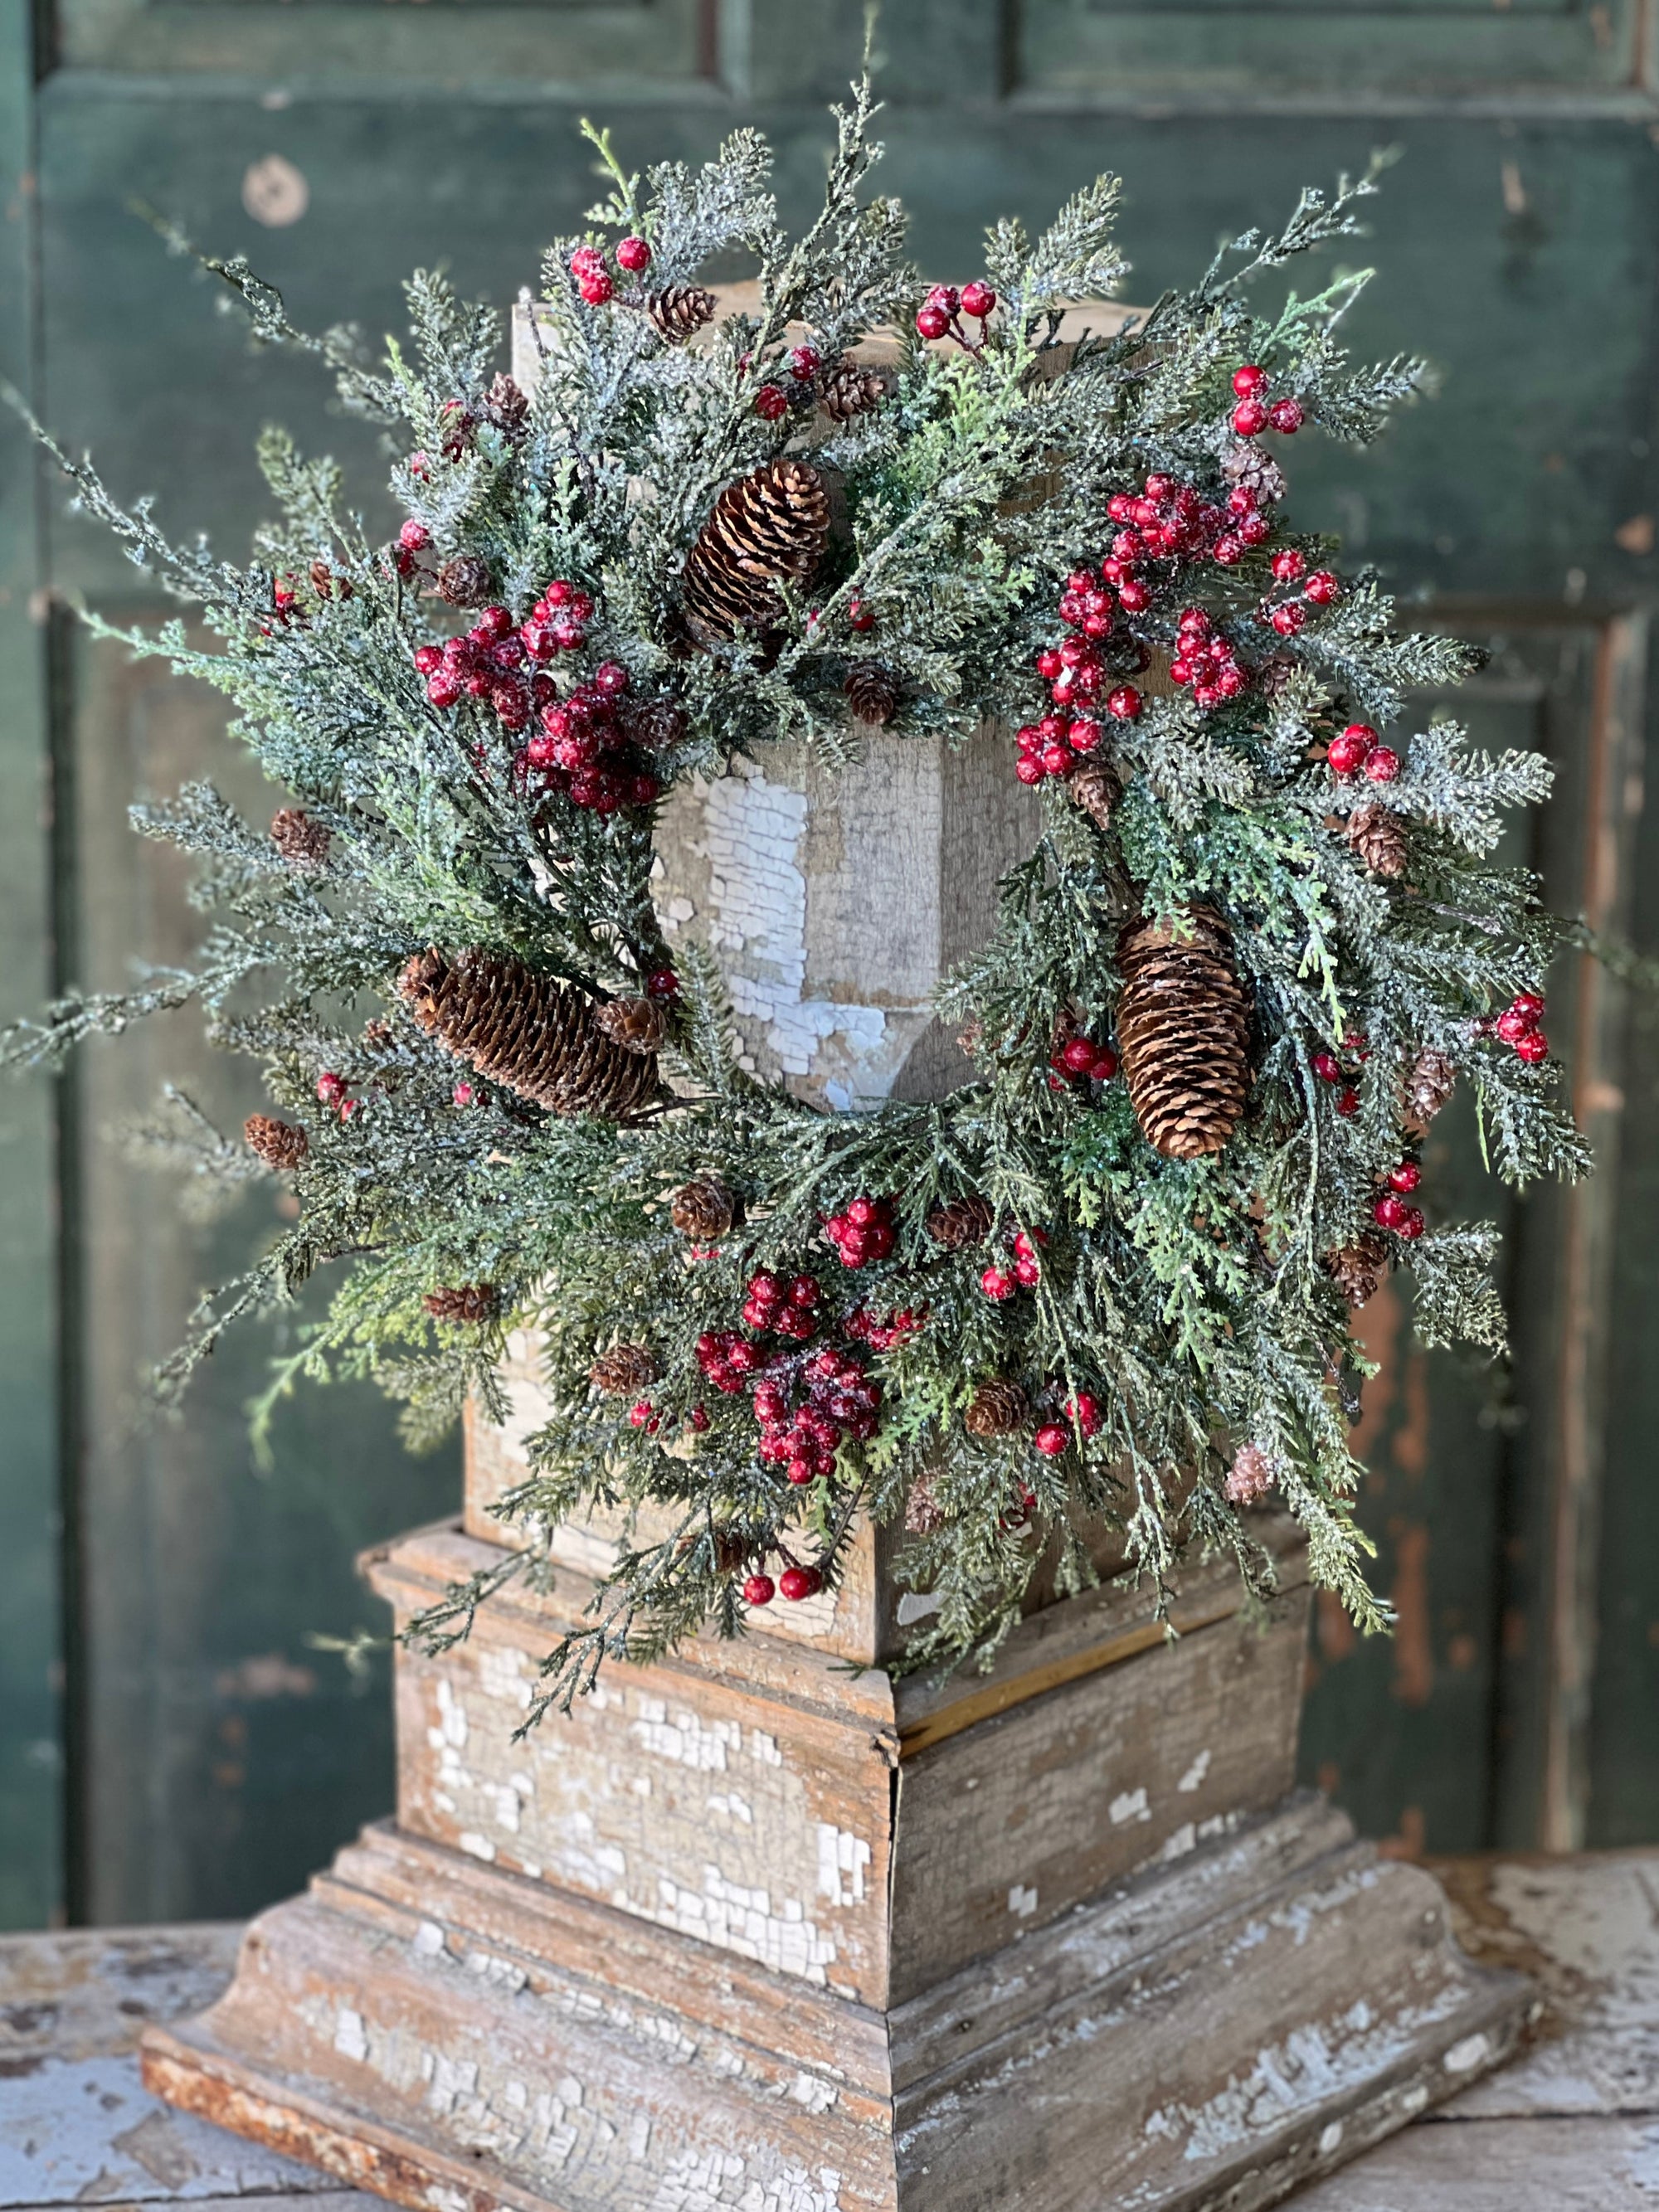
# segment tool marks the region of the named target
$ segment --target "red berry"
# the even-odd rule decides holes
[[[1060,1058],[1066,1068],[1072,1073],[1086,1073],[1092,1066],[1097,1048],[1086,1037],[1078,1036],[1070,1040],[1062,1049]]]
[[[1044,778],[1045,771],[1039,758],[1027,753],[1017,762],[1015,771],[1017,780],[1028,786],[1033,786],[1041,782]]]
[[[570,256],[570,268],[579,276],[605,268],[605,257],[599,251],[591,246],[582,246],[573,250]]]
[[[1289,602],[1274,608],[1270,617],[1271,626],[1282,636],[1289,637],[1297,635],[1304,625],[1306,619],[1306,611],[1299,602]]]
[[[771,1577],[764,1573],[756,1573],[747,1577],[743,1585],[743,1595],[745,1602],[752,1607],[763,1607],[771,1602],[775,1594],[775,1586]]]
[[[1329,743],[1327,754],[1328,764],[1337,776],[1346,779],[1354,775],[1364,764],[1375,740],[1375,733],[1364,725],[1352,725]]]
[[[1064,747],[1056,745],[1045,748],[1038,757],[1043,773],[1052,776],[1062,776],[1067,774],[1072,764],[1072,756]]]
[[[993,313],[997,304],[997,295],[994,290],[982,280],[974,280],[962,289],[960,301],[962,310],[976,319],[984,319]]]
[[[877,620],[875,611],[855,596],[848,602],[848,618],[849,627],[856,632],[867,632],[875,627]]]
[[[476,1095],[474,1086],[465,1081],[459,1081],[453,1087],[453,1102],[457,1107],[465,1108],[472,1103]]]
[[[1251,397],[1242,401],[1233,411],[1231,422],[1235,433],[1241,437],[1252,437],[1266,428],[1268,420],[1268,411],[1257,398]]]
[[[1281,583],[1293,583],[1303,576],[1305,568],[1305,556],[1296,548],[1284,548],[1272,557],[1272,572],[1275,579]]]
[[[643,1399],[637,1401],[630,1407],[628,1417],[629,1425],[637,1428],[646,1426],[653,1421],[654,1410],[650,1401]]]
[[[1547,1059],[1549,1048],[1547,1037],[1541,1030],[1534,1029],[1518,1041],[1515,1047],[1517,1056],[1527,1065],[1538,1065]]]
[[[647,995],[653,998],[671,998],[678,995],[680,985],[677,972],[671,968],[666,967],[648,972],[646,980],[646,988]]]
[[[816,1594],[822,1586],[822,1577],[816,1568],[797,1566],[787,1569],[779,1578],[779,1588],[785,1600],[799,1602]]]
[[[1261,366],[1247,363],[1234,372],[1231,380],[1232,389],[1236,396],[1241,399],[1254,399],[1266,387],[1269,380],[1267,371]]]
[[[1315,1073],[1322,1079],[1330,1084],[1342,1080],[1342,1070],[1335,1056],[1328,1051],[1321,1051],[1314,1055],[1312,1064]]]
[[[623,269],[631,274],[640,274],[649,266],[652,259],[652,250],[647,240],[636,235],[629,235],[621,240],[616,249],[616,260]]]
[[[755,412],[769,422],[777,421],[787,413],[789,404],[787,397],[781,386],[769,383],[761,386],[754,398]]]
[[[1334,602],[1341,594],[1340,580],[1330,570],[1317,570],[1309,575],[1304,587],[1306,598],[1316,605],[1325,605]]]
[[[1041,1279],[1041,1263],[1034,1255],[1028,1254],[1020,1256],[1015,1261],[1013,1272],[1017,1283],[1024,1287],[1033,1287]]]
[[[320,1102],[327,1105],[336,1105],[345,1097],[346,1086],[343,1078],[331,1071],[325,1071],[316,1080],[316,1096]]]
[[[410,519],[402,524],[398,541],[403,549],[412,553],[424,550],[429,543],[429,533],[426,526],[417,520]]]
[[[809,344],[800,344],[793,349],[787,357],[787,364],[792,378],[801,382],[811,382],[817,375],[821,366],[821,356],[817,349]]]
[[[1536,1018],[1511,1006],[1498,1018],[1493,1026],[1497,1036],[1505,1042],[1514,1045],[1535,1030],[1537,1024]]]
[[[1223,532],[1216,540],[1212,549],[1212,557],[1221,565],[1234,565],[1243,557],[1245,548],[1242,537],[1231,532]]]
[[[1057,1456],[1064,1453],[1072,1440],[1069,1430],[1059,1422],[1048,1422],[1038,1426],[1032,1440],[1036,1449],[1046,1456]]]
[[[924,338],[932,341],[944,337],[949,331],[951,316],[943,307],[926,304],[915,316],[915,328]]]
[[[1267,420],[1274,430],[1285,434],[1292,434],[1301,428],[1305,418],[1302,407],[1295,398],[1286,398],[1273,404],[1267,410]]]
[[[1388,1179],[1391,1190],[1407,1194],[1418,1188],[1421,1179],[1421,1169],[1416,1162],[1407,1159],[1389,1172]]]
[[[1152,595],[1150,588],[1145,582],[1132,577],[1122,579],[1119,587],[1119,597],[1125,611],[1131,613],[1144,611],[1151,603]]]
[[[1389,747],[1378,745],[1370,750],[1364,762],[1364,772],[1368,779],[1382,784],[1396,780],[1401,771],[1401,763],[1400,755]]]
[[[1088,1072],[1092,1080],[1104,1082],[1111,1080],[1117,1073],[1119,1064],[1118,1054],[1109,1046],[1100,1048]]]
[[[1114,688],[1108,695],[1104,702],[1107,712],[1115,719],[1121,720],[1133,720],[1139,715],[1143,702],[1141,694],[1133,685],[1123,684]]]
[[[1335,1102],[1335,1111],[1345,1118],[1350,1118],[1358,1113],[1360,1103],[1358,1091],[1351,1087],[1344,1089],[1339,1095]]]
[[[992,1300],[1000,1302],[1012,1297],[1017,1286],[1013,1275],[994,1264],[985,1267],[980,1278],[980,1285],[984,1295]]]
[[[1373,1217],[1381,1226],[1391,1230],[1399,1230],[1413,1209],[1407,1206],[1403,1199],[1390,1192],[1378,1197],[1374,1202],[1372,1209]]]
[[[1531,1023],[1534,1024],[1541,1018],[1546,1010],[1545,1000],[1540,995],[1529,993],[1518,994],[1512,1002],[1511,1011],[1522,1015]]]
[[[1066,1401],[1064,1410],[1069,1418],[1074,1419],[1078,1427],[1085,1437],[1091,1437],[1098,1431],[1100,1417],[1097,1401],[1091,1393],[1079,1392],[1075,1397]]]
[[[609,274],[601,269],[580,278],[578,289],[586,304],[595,307],[609,303],[614,296],[614,283]]]

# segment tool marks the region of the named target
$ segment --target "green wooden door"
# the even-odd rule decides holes
[[[1469,709],[1494,742],[1543,742],[1562,762],[1566,802],[1540,849],[1559,900],[1589,899],[1652,941],[1659,889],[1638,809],[1646,704],[1642,614],[1656,569],[1659,101],[1640,79],[1645,7],[1565,0],[890,0],[881,36],[890,105],[886,182],[913,205],[918,258],[940,273],[970,270],[981,225],[1009,207],[1036,219],[1085,174],[1121,171],[1136,296],[1188,275],[1217,240],[1389,142],[1404,149],[1375,218],[1382,279],[1354,319],[1358,346],[1425,346],[1445,368],[1444,397],[1408,417],[1381,454],[1298,454],[1297,515],[1339,529],[1402,589],[1450,595],[1496,652]],[[605,116],[630,158],[703,152],[739,118],[777,138],[786,203],[802,207],[821,173],[823,102],[847,82],[862,36],[857,0],[59,0],[55,14],[0,0],[8,223],[0,237],[0,362],[70,441],[95,443],[112,483],[235,546],[260,507],[252,438],[273,416],[355,463],[371,512],[384,508],[372,434],[334,416],[305,364],[250,352],[243,329],[129,211],[140,198],[218,251],[246,250],[311,327],[355,314],[372,333],[397,325],[400,275],[423,261],[505,302],[592,194],[577,117]],[[0,1620],[0,1917],[125,1918],[240,1911],[289,1887],[391,1794],[384,1675],[362,1686],[306,1638],[374,1621],[349,1570],[356,1547],[453,1504],[455,1462],[403,1460],[380,1406],[344,1394],[289,1409],[269,1474],[251,1463],[240,1414],[271,1340],[229,1346],[179,1428],[144,1424],[139,1370],[176,1335],[190,1299],[260,1229],[261,1197],[215,1224],[183,1218],[173,1187],[131,1164],[109,1137],[173,1073],[228,1121],[248,1092],[180,1026],[97,1051],[68,1084],[0,1098],[0,1382],[7,1403]],[[1645,1741],[1659,1666],[1659,1522],[1644,1466],[1653,1372],[1644,1310],[1659,1165],[1659,1020],[1592,991],[1570,1006],[1582,1103],[1611,1146],[1594,1198],[1540,1205],[1518,1223],[1512,1274],[1522,1358],[1505,1397],[1485,1376],[1411,1354],[1389,1300],[1370,1322],[1389,1363],[1366,1414],[1376,1475],[1366,1504],[1403,1626],[1392,1645],[1360,1645],[1325,1613],[1312,1650],[1304,1765],[1399,1849],[1659,1833],[1659,1766]],[[107,545],[34,483],[15,434],[0,427],[0,665],[6,673],[0,903],[8,1006],[32,1004],[53,975],[111,980],[137,951],[160,958],[189,921],[167,859],[124,830],[126,798],[224,762],[211,702],[81,641],[46,595],[82,593],[145,619],[163,611]],[[1474,1202],[1471,1133],[1451,1126],[1434,1176]]]

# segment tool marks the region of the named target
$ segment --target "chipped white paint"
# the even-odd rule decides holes
[[[1131,1821],[1149,1821],[1152,1818],[1146,1790],[1143,1785],[1132,1791],[1121,1793],[1111,1801],[1108,1808],[1109,1820],[1115,1826]]]
[[[1345,2132],[1343,2123],[1333,2120],[1323,2128],[1318,2140],[1318,2148],[1320,2155],[1328,2157],[1333,2154],[1341,2143]]]
[[[864,1902],[866,1895],[865,1873],[872,1858],[870,1845],[863,1838],[839,1830],[831,1824],[819,1823],[817,1829],[818,1856],[818,1893],[838,1908]]]
[[[1177,1790],[1183,1793],[1194,1793],[1200,1788],[1211,1765],[1212,1754],[1206,1747],[1197,1754],[1179,1778],[1176,1784]]]
[[[734,1952],[778,1972],[792,1973],[821,1986],[827,1982],[827,1968],[836,1962],[837,1945],[808,1917],[803,1901],[783,1896],[775,1905],[771,1889],[729,1880],[716,1866],[706,1866],[701,1890],[682,1887],[666,1875],[659,1878],[657,1909],[647,1916],[679,1931]]]
[[[459,1848],[467,1854],[487,1863],[493,1862],[496,1856],[497,1847],[491,1839],[471,1831],[463,1831],[456,1838]]]
[[[1165,1842],[1159,1855],[1161,1861],[1167,1863],[1185,1856],[1196,1847],[1197,1837],[1194,1824],[1188,1822],[1174,1831]]]
[[[742,1729],[735,1721],[720,1720],[705,1728],[696,1713],[684,1709],[670,1712],[664,1700],[643,1696],[637,1700],[638,1717],[630,1723],[629,1733],[651,1754],[702,1771],[726,1771],[728,1753],[736,1754],[741,1750]]]
[[[1029,1917],[1036,1911],[1038,1901],[1038,1893],[1036,1888],[1016,1884],[1009,1891],[1007,1909],[1011,1914],[1019,1917]]]
[[[900,1627],[907,1627],[938,1611],[943,1603],[943,1593],[906,1591],[900,1595],[896,1610],[896,1616]]]
[[[352,2061],[361,2062],[368,2055],[368,2044],[363,2019],[361,2014],[352,2008],[342,2007],[337,2009],[332,2047],[340,2055]]]
[[[1471,2072],[1484,2063],[1491,2055],[1491,2045],[1485,2033],[1476,2033],[1457,2042],[1444,2055],[1443,2064],[1448,2074],[1457,2075]]]

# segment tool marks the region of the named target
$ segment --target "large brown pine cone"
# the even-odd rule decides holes
[[[1346,820],[1346,839],[1363,863],[1373,874],[1389,878],[1400,877],[1407,864],[1407,848],[1405,826],[1400,817],[1381,805],[1370,804],[1358,809]]]
[[[854,663],[844,679],[843,691],[856,718],[876,727],[886,725],[892,718],[902,697],[901,683],[893,672],[877,661],[861,660]]]
[[[964,1425],[971,1435],[986,1439],[1000,1438],[1017,1433],[1027,1421],[1030,1406],[1024,1392],[1018,1383],[1007,1378],[993,1377],[979,1386],[964,1414]]]
[[[1183,940],[1171,927],[1145,918],[1127,925],[1119,939],[1118,961],[1123,981],[1117,1020],[1119,1048],[1131,1102],[1146,1139],[1164,1157],[1190,1160],[1223,1149],[1244,1110],[1249,1085],[1248,999],[1233,965],[1231,934],[1223,919],[1210,908],[1194,905],[1185,913],[1190,933]]]
[[[1068,794],[1103,833],[1109,828],[1113,812],[1121,796],[1121,781],[1109,762],[1096,758],[1081,759],[1067,780]]]
[[[925,1225],[931,1238],[947,1250],[956,1251],[982,1243],[989,1234],[995,1217],[990,1202],[977,1194],[969,1194],[935,1206],[927,1215]]]
[[[820,404],[834,420],[843,422],[880,405],[888,394],[887,380],[878,371],[846,356],[825,373],[820,392]]]
[[[1450,1097],[1456,1079],[1456,1069],[1448,1055],[1429,1048],[1421,1052],[1407,1079],[1403,1104],[1407,1119],[1418,1130],[1425,1130]]]
[[[469,609],[482,606],[491,599],[492,576],[489,562],[479,555],[464,554],[453,556],[438,568],[436,581],[439,594],[453,606]]]
[[[595,1115],[616,1121],[633,1120],[652,1103],[658,1082],[654,1056],[623,1049],[602,1032],[591,1000],[510,956],[470,949],[452,957],[434,948],[410,958],[399,977],[398,990],[418,1022],[447,1052],[520,1095],[560,1115]]]
[[[823,477],[807,461],[786,456],[726,486],[686,559],[682,576],[682,608],[687,625],[698,642],[714,649],[747,630],[767,630],[781,621],[785,607],[775,586],[781,579],[805,585],[821,564],[829,536],[830,507]]]
[[[486,1284],[467,1284],[449,1287],[443,1287],[422,1297],[424,1310],[441,1323],[448,1325],[474,1325],[492,1318],[499,1307],[499,1294],[495,1285]]]
[[[306,1130],[264,1114],[248,1115],[244,1125],[244,1138],[249,1148],[269,1166],[276,1170],[290,1170],[301,1165],[308,1154],[308,1136]]]
[[[729,1231],[738,1214],[733,1194],[721,1179],[711,1175],[695,1179],[678,1190],[671,1201],[670,1212],[674,1227],[683,1234],[700,1243],[712,1242]]]
[[[1383,1237],[1367,1231],[1352,1245],[1325,1254],[1323,1264],[1351,1307],[1362,1307],[1375,1293],[1390,1262],[1390,1249]]]
[[[635,1396],[657,1379],[659,1370],[655,1358],[647,1347],[633,1343],[619,1343],[597,1357],[590,1368],[590,1381],[602,1395],[611,1396]]]
[[[595,1009],[594,1020],[605,1036],[630,1054],[653,1054],[665,1039],[667,1026],[665,1015],[660,1005],[647,997],[618,999],[601,1004]]]
[[[715,313],[717,302],[713,293],[696,286],[672,284],[646,295],[644,310],[661,336],[670,343],[681,343],[709,322]]]
[[[331,831],[301,807],[283,807],[274,815],[269,833],[279,854],[293,867],[302,872],[319,869],[327,860],[331,842]]]

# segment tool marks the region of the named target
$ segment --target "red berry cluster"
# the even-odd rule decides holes
[[[1178,625],[1176,652],[1170,664],[1170,679],[1178,685],[1191,688],[1194,702],[1206,713],[1244,692],[1250,679],[1229,639],[1204,609],[1191,605],[1182,611]]]
[[[1423,1236],[1426,1224],[1422,1209],[1407,1202],[1407,1195],[1417,1188],[1422,1176],[1419,1163],[1408,1158],[1401,1162],[1387,1176],[1388,1187],[1375,1199],[1371,1214],[1377,1224],[1410,1243]]]
[[[1397,751],[1381,743],[1376,730],[1365,723],[1350,723],[1327,747],[1327,763],[1337,778],[1346,781],[1362,770],[1370,781],[1381,783],[1391,782],[1400,775],[1402,763]]]
[[[1120,1060],[1114,1048],[1083,1035],[1074,1035],[1055,1046],[1049,1057],[1050,1087],[1064,1090],[1076,1079],[1106,1083],[1116,1075]]]
[[[614,298],[617,288],[605,254],[595,248],[582,246],[571,252],[569,264],[581,297],[589,306],[604,306]],[[649,266],[653,254],[647,240],[630,235],[621,240],[616,249],[616,259],[619,266],[631,276],[641,273]]]
[[[471,630],[444,643],[417,647],[414,663],[427,680],[427,696],[433,705],[447,710],[465,696],[487,701],[509,731],[526,727],[534,711],[557,696],[548,679],[537,688],[536,675],[561,652],[575,652],[586,645],[586,629],[595,610],[591,594],[561,579],[550,585],[522,623],[515,626],[508,609],[496,605],[484,608]],[[422,525],[404,525],[404,539]]]
[[[1267,397],[1271,379],[1266,368],[1249,363],[1236,370],[1231,381],[1237,403],[1231,416],[1232,428],[1241,437],[1250,438],[1270,428],[1285,434],[1292,434],[1302,427],[1306,416],[1299,401],[1287,395],[1272,402]]]
[[[360,1102],[348,1094],[348,1086],[344,1079],[335,1071],[325,1071],[318,1077],[315,1086],[316,1097],[323,1105],[336,1112],[343,1123],[350,1118]]]
[[[1313,1054],[1312,1065],[1315,1074],[1323,1081],[1340,1087],[1334,1104],[1338,1114],[1349,1118],[1358,1112],[1360,1101],[1356,1087],[1357,1068],[1369,1058],[1364,1035],[1360,1031],[1349,1031],[1342,1039],[1342,1048],[1355,1062],[1355,1071],[1347,1070],[1334,1053],[1324,1048]]]
[[[787,385],[769,379],[759,387],[753,400],[754,410],[768,422],[777,422],[793,409],[811,403],[816,397],[817,382],[823,365],[819,350],[809,343],[802,343],[790,349],[779,365],[787,373]],[[748,356],[742,366],[749,366]]]
[[[541,731],[528,740],[516,765],[541,787],[563,791],[576,805],[607,815],[627,805],[648,805],[659,795],[659,779],[646,767],[634,741],[627,695],[631,679],[622,663],[604,662],[563,700],[552,702],[541,709]]]
[[[1248,484],[1237,485],[1224,505],[1204,500],[1195,488],[1158,471],[1147,476],[1141,495],[1116,495],[1108,501],[1108,514],[1121,526],[1102,572],[1109,582],[1147,589],[1136,573],[1143,561],[1212,560],[1224,567],[1234,566],[1271,533],[1271,521],[1261,510],[1260,495]],[[1139,611],[1136,596],[1124,595],[1123,604],[1132,612]]]
[[[860,1305],[846,1316],[842,1327],[845,1334],[868,1345],[874,1351],[884,1352],[904,1342],[926,1321],[929,1310],[926,1305],[892,1310],[884,1321],[867,1305]]]
[[[771,1271],[760,1271],[750,1279],[743,1310],[743,1321],[752,1329],[774,1332],[799,1342],[809,1341],[817,1333],[819,1325],[816,1312],[821,1296],[821,1288],[814,1277],[802,1273],[787,1282]]]
[[[1045,1456],[1058,1457],[1065,1452],[1079,1431],[1086,1439],[1097,1434],[1101,1421],[1098,1402],[1089,1392],[1079,1392],[1066,1399],[1062,1408],[1065,1420],[1048,1420],[1038,1425],[1032,1440],[1035,1449]]]
[[[1505,1011],[1484,1026],[1498,1037],[1512,1047],[1517,1056],[1528,1066],[1540,1065],[1548,1057],[1548,1040],[1540,1026],[1545,1010],[1545,1000],[1536,994],[1526,993],[1517,995]]]
[[[787,1601],[799,1601],[815,1595],[823,1586],[823,1576],[816,1567],[795,1565],[785,1569],[775,1585],[771,1576],[760,1571],[747,1577],[743,1586],[744,1600],[752,1607],[764,1607],[780,1591]]]
[[[790,1484],[800,1486],[833,1473],[837,1449],[844,1437],[864,1442],[875,1433],[883,1393],[881,1384],[868,1376],[862,1356],[857,1352],[827,1345],[807,1358],[768,1371],[754,1391],[753,1406],[761,1430],[759,1455],[763,1462],[782,1465]]]
[[[825,1218],[823,1225],[824,1234],[846,1267],[856,1269],[889,1256],[893,1248],[895,1231],[893,1202],[890,1200],[859,1196],[851,1200],[842,1212]]]
[[[933,342],[951,336],[969,353],[977,354],[983,347],[986,323],[997,307],[997,295],[991,286],[979,279],[962,288],[941,285],[933,287],[915,318],[915,328],[924,338]],[[961,320],[964,313],[980,325],[977,340],[969,337]]]
[[[1041,1264],[1038,1248],[1048,1242],[1045,1232],[1039,1229],[1015,1231],[1010,1241],[1012,1267],[993,1261],[981,1272],[980,1287],[986,1297],[999,1303],[1012,1296],[1018,1287],[1033,1287],[1041,1279]]]

